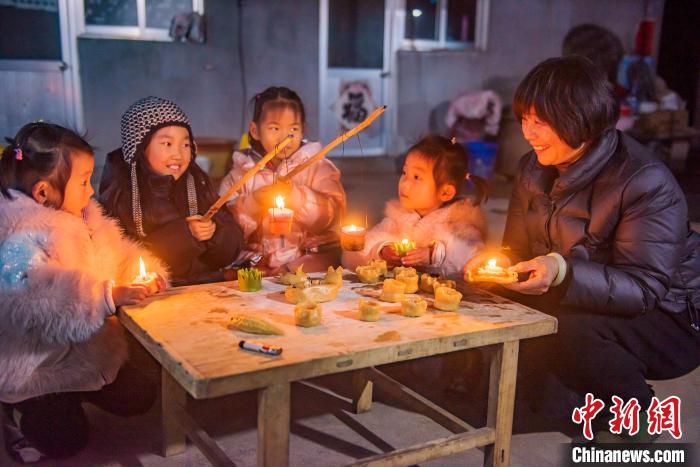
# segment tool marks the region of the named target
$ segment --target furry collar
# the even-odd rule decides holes
[[[473,234],[473,228],[476,228],[484,239],[486,239],[488,228],[484,214],[479,206],[474,206],[470,200],[462,198],[454,201],[422,217],[414,210],[405,209],[401,205],[399,200],[392,200],[387,203],[385,210],[385,216],[399,223],[414,223],[443,224],[458,237],[463,238],[470,238]]]

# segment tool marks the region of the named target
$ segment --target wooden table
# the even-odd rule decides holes
[[[294,325],[293,306],[284,302],[284,286],[265,278],[263,291],[253,293],[238,292],[233,282],[174,288],[148,299],[139,306],[124,307],[119,313],[120,321],[162,365],[162,409],[163,455],[168,456],[184,451],[187,436],[214,465],[234,465],[216,443],[199,427],[186,410],[186,393],[198,400],[258,389],[258,465],[275,466],[288,464],[290,420],[290,383],[339,372],[352,372],[356,414],[370,410],[374,384],[451,430],[455,435],[357,461],[357,465],[409,465],[481,446],[485,446],[486,462],[495,465],[509,465],[510,445],[519,340],[554,333],[558,325],[555,318],[464,284],[459,285],[464,295],[459,312],[442,312],[430,306],[427,314],[419,318],[405,318],[396,304],[385,304],[382,318],[375,323],[358,320],[357,303],[359,296],[379,296],[378,287],[351,282],[355,275],[349,275],[335,301],[323,304],[323,325],[313,328],[299,328]],[[477,429],[379,371],[375,366],[478,347],[495,344],[498,349],[491,361],[487,426]],[[257,313],[285,329],[285,336],[255,336],[227,328],[230,316],[236,312]],[[238,349],[238,342],[243,339],[265,342],[283,347],[283,354],[275,357]]]

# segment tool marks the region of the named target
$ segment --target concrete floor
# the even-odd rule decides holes
[[[298,385],[293,385],[290,454],[291,465],[320,466],[344,464],[363,457],[449,435],[448,431],[424,416],[410,412],[377,394],[378,399],[371,412],[360,415],[351,415],[348,398],[349,378],[343,374],[321,379],[319,383],[334,390],[342,397],[331,397]],[[88,413],[93,428],[91,445],[78,456],[63,461],[38,464],[56,466],[208,466],[205,458],[191,445],[183,454],[166,459],[155,454],[159,436],[159,414],[156,406],[145,415],[128,419],[118,418],[87,404]],[[238,465],[256,465],[256,396],[253,391],[231,397],[205,401],[194,401],[190,407],[196,418]],[[553,421],[534,416],[524,404],[518,403],[516,409],[512,454],[512,466],[553,466],[565,464],[560,452],[571,440],[571,436],[580,436],[580,428],[566,420]],[[343,181],[348,193],[350,215],[367,216],[370,226],[381,219],[384,201],[395,196],[397,176],[392,160],[379,159],[372,161],[342,161]],[[428,374],[421,378],[415,378],[415,373],[405,368],[393,368],[393,375],[442,406],[475,425],[481,426],[485,412],[483,389],[478,390],[479,396],[469,397],[448,392]],[[700,368],[677,380],[652,382],[658,398],[676,395],[682,399],[683,441],[697,443],[700,439]],[[499,245],[505,219],[509,186],[504,180],[496,181],[492,197],[485,207],[491,230],[489,243]],[[481,451],[476,450],[424,464],[431,466],[452,466],[481,465],[483,457]],[[14,465],[0,449],[0,466]],[[672,439],[666,432],[659,441],[671,443]]]
[[[425,417],[384,402],[376,402],[370,412],[360,415],[351,415],[348,400],[323,397],[301,386],[292,386],[293,418],[290,445],[290,464],[296,466],[317,466],[340,465],[393,448],[398,448],[450,435],[448,431]],[[155,408],[145,415],[128,419],[113,416],[91,406],[86,406],[93,428],[91,445],[78,456],[59,462],[54,461],[36,464],[43,466],[67,467],[83,466],[207,466],[208,462],[197,449],[190,445],[185,453],[167,459],[155,454],[158,440],[159,416]],[[256,462],[255,393],[247,392],[234,397],[195,402],[191,408],[197,419],[239,466],[253,466]],[[517,410],[515,433],[512,442],[512,465],[537,467],[566,465],[560,451],[572,440],[569,436],[554,430],[533,432],[527,428],[529,416]],[[677,394],[683,401],[683,442],[697,442],[700,438],[700,369],[680,379],[653,384],[659,398]],[[484,457],[477,449],[423,464],[427,466],[462,466],[481,465]],[[468,419],[465,400],[441,398],[441,405]],[[2,451],[0,455],[0,466],[14,465]],[[342,386],[341,378],[323,381],[329,386]],[[671,436],[665,433],[658,442],[673,442]]]

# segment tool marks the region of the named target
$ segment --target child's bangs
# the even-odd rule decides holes
[[[284,99],[277,99],[275,100],[266,102],[263,106],[263,115],[269,112],[279,113],[289,108],[293,112],[300,123],[304,124],[304,116],[302,110],[297,102],[292,101]]]
[[[413,147],[407,152],[407,158],[409,155],[414,156],[422,160],[430,163],[434,163],[439,157],[437,152],[430,149],[431,148],[419,147]]]

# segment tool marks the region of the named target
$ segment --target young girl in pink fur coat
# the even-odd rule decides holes
[[[456,278],[461,276],[464,265],[473,257],[483,250],[487,227],[484,215],[479,205],[486,192],[484,179],[468,174],[467,155],[461,145],[440,136],[427,136],[409,149],[398,186],[399,199],[390,201],[386,205],[385,218],[367,233],[364,251],[358,252],[343,251],[343,265],[350,270],[373,259],[385,259],[389,266],[409,266],[434,275]],[[439,385],[438,378],[443,379],[449,389],[460,391],[465,383],[465,374],[478,367],[481,357],[477,352],[459,353],[411,362],[407,365],[417,378],[432,379]],[[393,245],[405,238],[412,240],[416,247],[403,256],[399,256]],[[468,178],[476,185],[477,197],[473,200],[460,196]]]
[[[75,133],[56,125],[38,122],[25,125],[3,153],[0,162],[0,399],[2,406],[4,441],[9,454],[15,461],[23,463],[72,455],[87,444],[88,424],[80,403],[89,401],[114,413],[129,415],[147,410],[156,394],[127,364],[127,345],[123,331],[113,316],[118,306],[138,303],[148,295],[148,289],[131,283],[138,274],[138,260],[141,255],[150,269],[159,273],[159,288],[165,287],[163,266],[138,245],[125,239],[114,221],[106,217],[98,204],[90,199],[93,193],[90,181],[94,165],[93,149]]]
[[[482,249],[487,229],[484,214],[478,206],[485,192],[483,179],[467,174],[467,157],[462,146],[440,136],[428,136],[409,149],[398,186],[399,199],[387,202],[383,220],[368,232],[364,252],[343,252],[343,263],[345,267],[352,269],[373,259],[385,259],[389,266],[409,266],[433,274],[451,277],[461,274],[464,264]],[[401,258],[394,248],[394,244],[404,239],[412,240],[416,247]],[[475,201],[460,196],[467,178],[475,183],[478,193]]]

